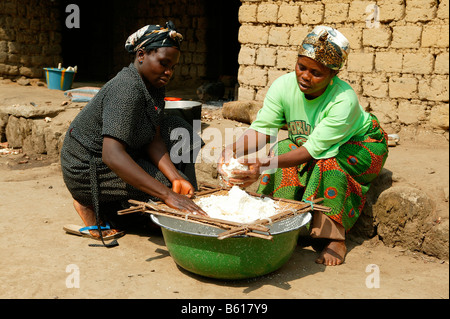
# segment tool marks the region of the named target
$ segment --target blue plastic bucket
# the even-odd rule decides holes
[[[66,69],[50,68],[44,68],[46,76],[47,86],[50,89],[62,90],[65,91],[71,89],[74,78],[76,72],[72,71],[67,71]]]

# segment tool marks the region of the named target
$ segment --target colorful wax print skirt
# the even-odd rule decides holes
[[[378,119],[372,114],[372,125],[364,136],[355,136],[340,147],[339,152],[335,157],[323,159],[314,159],[297,167],[279,168],[273,173],[263,175],[257,192],[263,194],[275,197],[305,201],[320,198],[325,198],[321,204],[331,208],[331,212],[325,214],[343,226],[347,232],[355,224],[364,206],[366,199],[366,195],[371,183],[381,171],[388,155],[387,135],[380,126]],[[274,149],[274,155],[280,155],[298,148],[298,145],[288,138],[277,143]]]

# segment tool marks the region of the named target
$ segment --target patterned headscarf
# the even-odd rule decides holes
[[[163,47],[175,47],[180,49],[181,41],[183,40],[183,36],[175,30],[175,27],[172,21],[168,21],[170,22],[166,22],[166,26],[165,28],[158,25],[148,25],[140,29],[128,37],[128,38],[125,44],[125,48],[128,52],[132,53],[136,52],[141,48],[148,50]]]
[[[333,70],[340,70],[344,65],[348,55],[350,47],[349,42],[345,36],[337,30],[326,26],[318,26],[313,29],[313,31],[307,35],[302,44],[299,51],[299,56],[306,56],[324,65]]]

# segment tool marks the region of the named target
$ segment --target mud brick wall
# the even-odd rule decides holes
[[[401,0],[359,1],[341,0],[301,1],[243,0],[239,12],[240,29],[239,34],[241,49],[239,56],[239,100],[263,100],[266,92],[273,81],[281,75],[294,70],[298,48],[306,34],[316,26],[322,24],[337,28],[350,40],[351,48],[348,63],[339,76],[350,83],[360,97],[360,102],[366,110],[373,112],[381,121],[388,132],[398,132],[404,127],[430,131],[448,135],[449,121],[449,0]],[[379,15],[375,14],[374,5],[376,4]]]
[[[59,13],[57,3],[49,0],[42,1],[32,0],[0,0],[0,76],[4,77],[15,78],[22,76],[35,78],[43,76],[43,67],[56,66],[61,60],[61,36],[59,20]]]
[[[115,37],[126,39],[133,32],[143,26],[150,24],[158,24],[163,25],[169,20],[173,21],[177,29],[184,37],[181,47],[183,53],[180,58],[179,65],[175,70],[174,77],[170,84],[172,86],[182,83],[185,85],[192,85],[197,82],[199,78],[206,76],[207,47],[206,44],[207,20],[205,16],[205,0],[141,0],[136,2],[137,7],[134,9],[132,22],[128,19],[118,20],[119,25],[114,26]],[[114,64],[118,66],[118,70],[129,62],[129,56],[124,53],[124,42],[118,42],[114,49],[114,53],[115,59]]]

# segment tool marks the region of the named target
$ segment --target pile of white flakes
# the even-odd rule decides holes
[[[239,162],[236,158],[231,158],[229,163],[228,164],[228,165],[223,164],[222,166],[222,170],[227,174],[227,177],[231,177],[235,176],[231,173],[233,170],[239,170],[243,171],[248,170],[248,166],[240,163]]]
[[[278,205],[275,201],[269,198],[260,198],[252,196],[248,194],[237,186],[233,186],[230,190],[227,195],[213,195],[201,198],[195,201],[197,205],[201,207],[211,218],[215,218],[225,220],[242,223],[250,223],[258,219],[266,219],[276,214],[277,213]]]

